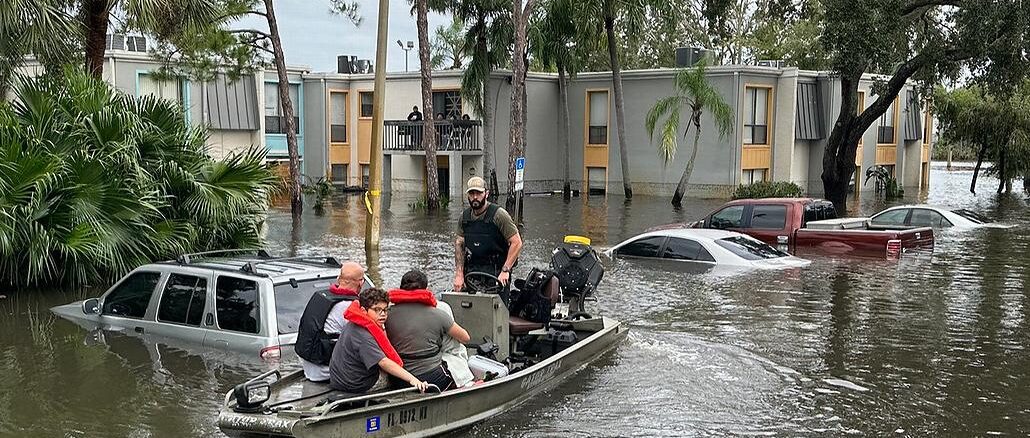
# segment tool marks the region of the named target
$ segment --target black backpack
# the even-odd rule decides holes
[[[528,321],[547,324],[550,320],[551,316],[552,304],[547,292],[547,286],[549,282],[555,275],[553,271],[544,269],[533,268],[527,276],[513,301],[511,308],[511,315],[524,319]]]

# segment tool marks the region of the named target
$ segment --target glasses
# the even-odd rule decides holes
[[[373,311],[378,314],[383,315],[387,315],[389,311],[389,307],[372,307],[367,309]]]

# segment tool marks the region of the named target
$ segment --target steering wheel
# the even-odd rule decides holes
[[[488,273],[482,272],[470,272],[464,275],[465,287],[471,293],[496,294],[500,292],[503,286],[497,277]]]

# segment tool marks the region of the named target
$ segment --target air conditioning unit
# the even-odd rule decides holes
[[[779,68],[783,68],[787,66],[785,60],[760,60],[757,62],[757,66],[768,67]]]
[[[350,57],[349,55],[338,55],[337,60],[338,66],[337,73],[342,74],[349,74],[353,73],[353,70]]]
[[[371,72],[371,64],[370,60],[364,59],[360,59],[356,61],[356,72],[359,73],[366,74]]]
[[[676,67],[689,67],[693,66],[707,55],[708,51],[699,47],[680,47],[676,49]]]
[[[127,36],[126,39],[126,50],[133,52],[147,52],[147,46],[145,37],[141,36]]]

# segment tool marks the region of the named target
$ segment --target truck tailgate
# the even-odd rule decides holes
[[[819,252],[837,255],[851,255],[881,257],[896,257],[905,252],[918,249],[932,249],[934,239],[933,230],[927,227],[905,230],[827,230],[799,229],[796,234],[795,243],[796,247],[795,253],[804,253],[809,249],[813,249]]]

